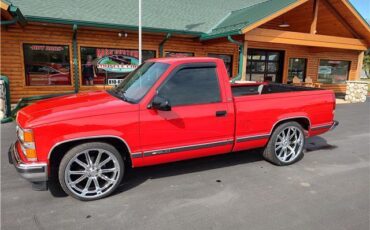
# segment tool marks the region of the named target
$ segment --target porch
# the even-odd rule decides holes
[[[364,53],[368,46],[369,30],[365,22],[356,15],[351,13],[351,8],[347,6],[345,1],[323,0],[312,0],[310,1],[300,1],[299,5],[285,8],[265,19],[242,29],[243,35],[239,36],[242,41],[239,71],[239,80],[246,81],[270,81],[282,83],[293,83],[293,79],[303,85],[308,82],[313,86],[331,89],[338,93],[345,93],[346,81],[358,79],[361,70]]]

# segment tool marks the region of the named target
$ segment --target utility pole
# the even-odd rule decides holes
[[[142,61],[142,0],[139,0],[139,65],[141,65]]]

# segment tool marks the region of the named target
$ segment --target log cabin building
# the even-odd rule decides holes
[[[338,93],[345,92],[345,81],[359,79],[364,53],[370,46],[370,29],[367,23],[347,0],[193,0],[189,1],[175,0],[150,1],[144,0],[142,10],[143,49],[142,54],[143,60],[158,57],[208,56],[222,58],[227,66],[230,78],[237,76],[240,80],[291,83],[294,76],[304,82],[309,79],[319,83],[321,87],[331,89]],[[106,89],[118,83],[138,65],[138,0],[113,0],[109,1],[93,0],[88,1],[54,0],[1,0],[1,59],[0,74],[9,77],[11,96],[13,103],[24,97],[75,91]]]

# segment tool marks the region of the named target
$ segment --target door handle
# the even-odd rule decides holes
[[[224,111],[216,111],[216,117],[222,117],[226,116],[227,112],[228,111],[222,110]]]

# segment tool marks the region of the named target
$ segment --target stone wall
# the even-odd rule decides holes
[[[346,91],[345,100],[351,102],[351,103],[358,102],[365,102],[368,92],[368,83],[363,81],[347,81]]]
[[[5,83],[4,81],[0,79],[0,119],[4,118],[6,111],[6,92]]]

